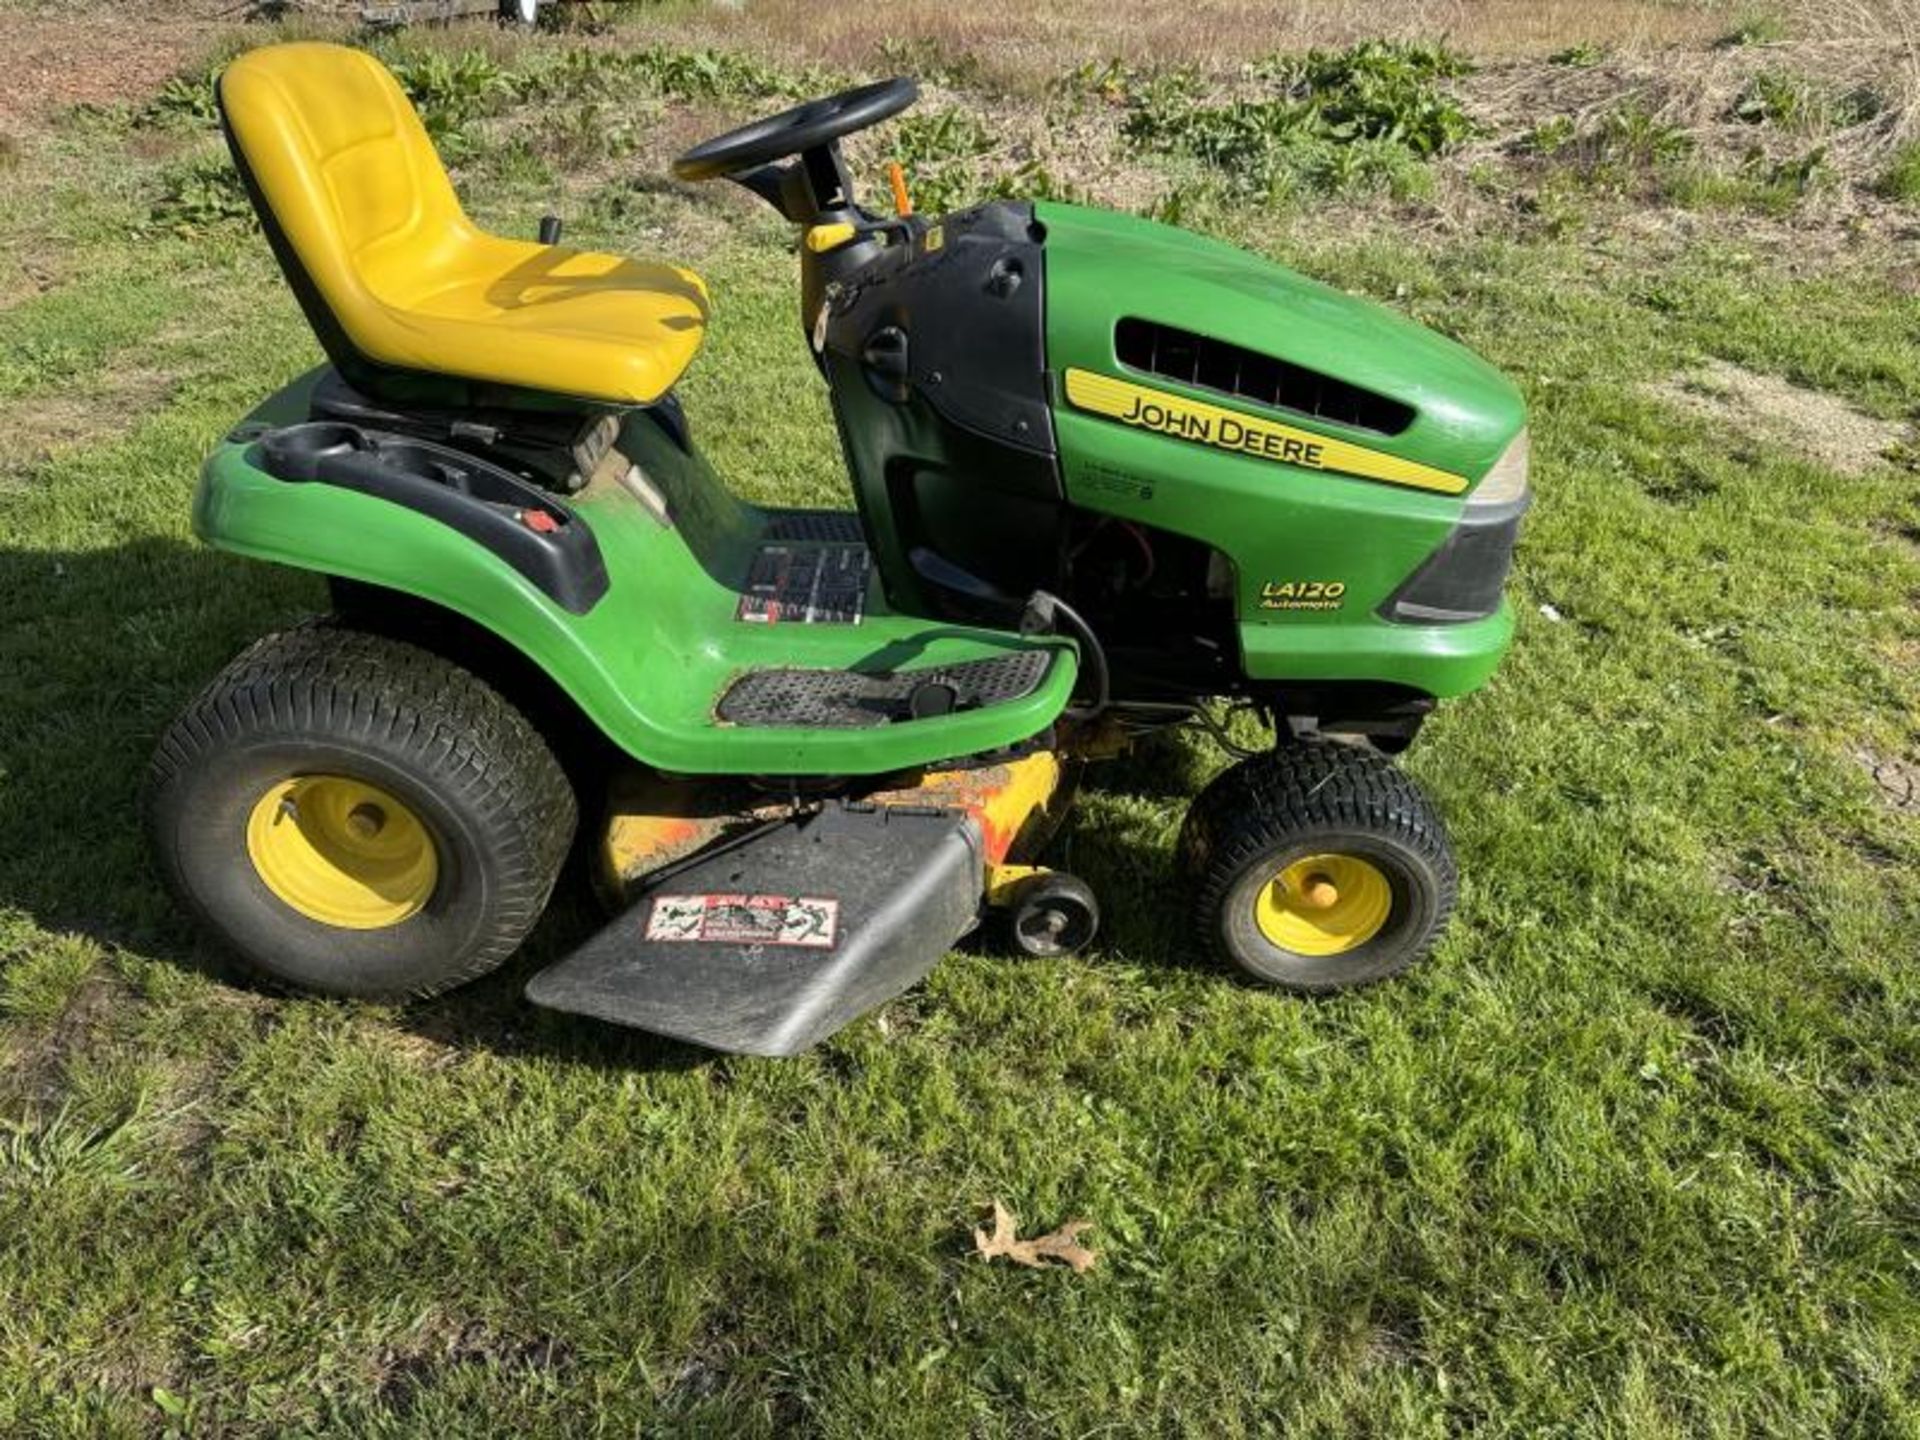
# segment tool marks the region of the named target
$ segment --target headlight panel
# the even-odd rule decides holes
[[[1530,445],[1529,429],[1523,427],[1468,497],[1467,504],[1472,508],[1512,503],[1527,495],[1529,487]]]

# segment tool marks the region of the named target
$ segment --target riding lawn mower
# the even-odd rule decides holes
[[[1502,590],[1528,493],[1525,409],[1513,385],[1465,349],[1393,314],[1222,244],[1139,218],[1047,201],[999,201],[939,216],[915,214],[896,169],[893,214],[864,208],[838,142],[909,107],[917,87],[897,78],[810,102],[699,144],[673,162],[681,181],[732,180],[797,226],[801,339],[829,393],[853,494],[849,509],[767,508],[736,499],[704,461],[674,386],[701,348],[711,300],[691,270],[568,248],[551,216],[535,240],[488,234],[467,218],[415,112],[379,61],[353,48],[300,42],[248,52],[222,73],[218,101],[235,166],[328,362],[267,399],[226,436],[203,467],[193,524],[213,547],[327,576],[333,612],[245,649],[164,735],[148,782],[147,821],[159,868],[181,905],[263,978],[307,992],[391,998],[433,995],[500,966],[539,919],[571,852],[586,852],[611,918],[525,986],[531,1002],[734,1052],[791,1055],[908,988],[970,931],[1029,955],[1066,955],[1095,938],[1100,907],[1085,881],[1044,864],[1084,769],[1177,727],[1205,727],[1240,757],[1194,798],[1172,859],[1196,946],[1261,983],[1318,993],[1385,978],[1429,951],[1455,903],[1455,868],[1441,819],[1394,761],[1437,702],[1485,683],[1513,633]]]

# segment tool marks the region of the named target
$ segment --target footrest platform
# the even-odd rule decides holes
[[[748,671],[725,691],[715,711],[720,722],[743,726],[814,728],[849,728],[878,726],[957,711],[978,709],[1025,698],[1041,686],[1054,659],[1054,652],[1038,648],[950,665],[876,673],[841,670],[776,668]]]

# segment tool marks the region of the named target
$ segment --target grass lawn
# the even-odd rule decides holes
[[[401,1009],[272,997],[240,985],[175,916],[146,867],[134,800],[147,753],[167,721],[247,640],[324,606],[320,582],[198,549],[187,525],[197,462],[237,414],[319,356],[257,233],[234,212],[190,85],[177,104],[62,113],[18,139],[0,185],[0,803],[0,1432],[24,1435],[482,1434],[951,1435],[1920,1435],[1920,789],[1920,484],[1912,448],[1850,460],[1817,443],[1835,426],[1909,422],[1920,390],[1920,305],[1909,275],[1872,244],[1811,244],[1741,211],[1697,217],[1584,189],[1552,193],[1562,222],[1430,224],[1366,198],[1245,202],[1199,185],[1181,219],[1403,309],[1469,343],[1520,381],[1532,405],[1536,499],[1512,583],[1520,636],[1488,689],[1442,709],[1405,760],[1448,815],[1464,875],[1460,916],[1433,959],[1390,985],[1313,1004],[1256,990],[1190,960],[1167,858],[1187,799],[1226,757],[1192,738],[1100,774],[1059,849],[1104,895],[1108,927],[1090,955],[1052,962],[957,954],[916,991],[796,1061],[729,1060],[527,1007],[519,986],[593,922],[578,882],[506,971],[441,1001]],[[698,438],[729,482],[753,498],[838,504],[845,488],[824,400],[797,333],[791,236],[744,197],[658,179],[676,145],[773,103],[777,76],[690,82],[662,65],[624,89],[537,106],[474,100],[447,142],[477,216],[519,234],[559,195],[574,242],[683,260],[713,284],[718,317],[683,390]],[[995,1196],[1035,1231],[1083,1216],[1100,1263],[1086,1276],[989,1265],[966,1253]],[[1791,384],[1792,405],[1751,416],[1680,381],[1710,361]],[[572,42],[546,36],[515,52],[528,65]]]

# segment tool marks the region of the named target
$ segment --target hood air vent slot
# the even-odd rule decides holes
[[[1395,435],[1409,428],[1417,412],[1403,403],[1321,373],[1232,344],[1159,323],[1130,317],[1119,320],[1115,330],[1115,354],[1122,365],[1181,383],[1207,389],[1265,406],[1384,435]]]

